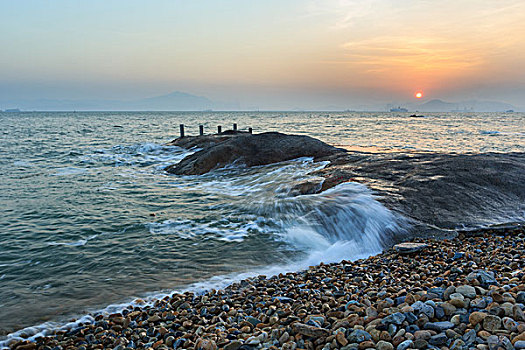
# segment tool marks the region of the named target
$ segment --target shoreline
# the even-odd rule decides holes
[[[121,313],[95,317],[95,322],[69,331],[58,331],[55,335],[37,339],[33,342],[12,340],[9,346],[13,349],[51,349],[57,347],[87,349],[115,348],[119,349],[148,348],[159,349],[177,348],[214,349],[327,349],[331,348],[358,349],[376,348],[383,350],[417,348],[436,348],[525,349],[525,228],[519,227],[458,233],[458,237],[449,240],[415,239],[428,245],[423,251],[405,255],[390,249],[366,259],[329,264],[322,263],[307,270],[282,274],[268,278],[260,276],[234,283],[220,291],[211,290],[201,295],[190,292],[168,296],[149,306],[130,306]]]

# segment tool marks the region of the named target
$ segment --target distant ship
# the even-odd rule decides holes
[[[514,113],[514,110],[512,109],[510,109],[505,112],[507,113]]]
[[[17,108],[13,108],[15,109],[7,109],[3,112],[10,113],[14,113],[21,112],[21,110]]]
[[[400,107],[399,105],[397,108],[392,108],[391,107],[390,112],[408,112],[408,109]]]

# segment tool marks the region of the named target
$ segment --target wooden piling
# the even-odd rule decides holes
[[[233,130],[236,131],[237,131],[237,123],[234,123],[233,126]]]
[[[184,136],[184,124],[180,124],[180,137],[183,138]]]
[[[204,135],[204,127],[203,125],[199,125],[199,133],[201,136]]]
[[[217,132],[219,135],[222,131],[222,127],[220,124],[217,128]]]
[[[248,131],[251,135],[253,130],[251,127],[249,127]]]

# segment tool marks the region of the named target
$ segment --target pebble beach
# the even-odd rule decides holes
[[[359,260],[313,266],[307,270],[273,276],[260,276],[233,284],[223,290],[212,290],[200,295],[192,293],[174,294],[147,306],[130,306],[120,314],[94,315],[96,322],[67,331],[61,330],[50,336],[38,338],[33,342],[22,340],[10,342],[11,349],[203,349],[207,350],[264,349],[377,349],[381,350],[430,349],[525,349],[525,230],[519,226],[514,228],[459,233],[456,238],[448,240],[415,240],[413,245],[394,247],[378,255]]]

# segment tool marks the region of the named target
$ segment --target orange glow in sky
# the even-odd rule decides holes
[[[419,99],[423,97],[423,93],[421,92],[416,92],[415,95],[415,97]]]

